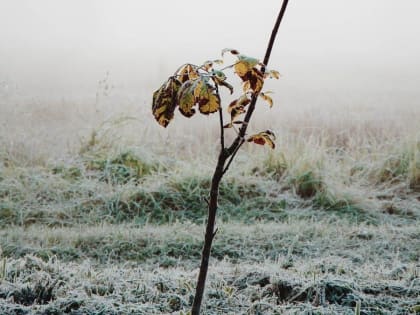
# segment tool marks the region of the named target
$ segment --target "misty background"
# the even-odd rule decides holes
[[[262,59],[281,1],[268,0],[260,1],[203,1],[181,0],[177,1],[97,0],[0,0],[0,121],[3,125],[3,130],[10,129],[11,122],[20,121],[32,110],[38,110],[38,117],[57,108],[61,111],[45,117],[41,124],[48,128],[45,122],[72,120],[84,115],[87,108],[108,102],[108,106],[100,109],[105,112],[120,109],[149,115],[141,122],[154,121],[150,111],[152,92],[183,63],[190,62],[199,64],[209,59],[218,59],[223,48],[234,48],[245,54]],[[312,107],[333,106],[339,108],[354,108],[363,112],[362,108],[393,108],[392,113],[406,107],[415,119],[419,120],[420,80],[420,2],[416,0],[360,0],[348,1],[326,0],[291,0],[273,50],[269,68],[279,70],[282,76],[278,81],[268,83],[268,88],[274,91],[275,109],[271,116],[281,115],[283,111]],[[66,112],[73,107],[78,107],[79,116],[73,117]],[[98,94],[104,97],[98,102]],[[383,114],[380,109],[375,115]],[[36,115],[30,115],[33,121]]]
[[[22,93],[47,97],[51,93],[65,97],[87,92],[108,73],[117,86],[135,94],[144,89],[143,84],[159,82],[181,64],[187,61],[199,63],[210,58],[219,58],[220,50],[227,47],[235,48],[246,54],[262,58],[270,32],[282,1],[200,1],[184,0],[176,1],[50,0],[0,0],[0,77],[18,86]],[[419,84],[420,54],[420,2],[415,0],[404,0],[397,2],[388,0],[324,1],[303,0],[297,1],[291,0],[271,58],[271,67],[280,70],[288,84],[304,84],[306,88],[324,87],[331,89],[330,84],[359,87],[369,84],[375,87],[375,80],[386,83],[386,87],[401,88],[412,81]]]

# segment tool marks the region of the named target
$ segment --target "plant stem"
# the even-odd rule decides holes
[[[212,243],[215,235],[215,222],[218,205],[219,184],[223,176],[223,170],[227,158],[226,151],[222,149],[220,152],[217,165],[212,179],[210,193],[210,197],[208,209],[208,218],[202,255],[199,275],[198,277],[196,290],[191,315],[199,315],[204,291],[209,262]]]
[[[204,244],[202,254],[200,269],[198,277],[196,289],[191,315],[199,315],[203,297],[211,250],[213,240],[215,236],[215,225],[218,206],[219,187],[222,177],[228,169],[240,147],[242,146],[248,125],[255,107],[256,102],[258,97],[258,93],[254,93],[252,97],[250,105],[245,116],[244,123],[240,129],[239,133],[229,148],[225,149],[224,144],[223,116],[220,111],[221,147],[215,171],[212,178],[210,193],[210,199],[208,205],[208,216]],[[267,67],[269,60],[277,32],[285,12],[289,0],[283,0],[282,5],[271,35],[263,62]],[[263,74],[265,73],[265,66],[261,69]],[[225,166],[227,159],[229,163]]]

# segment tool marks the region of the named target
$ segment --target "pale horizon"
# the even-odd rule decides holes
[[[276,1],[214,1],[204,9],[201,2],[184,0],[175,2],[154,1],[150,2],[126,1],[59,1],[55,0],[29,1],[11,1],[3,0],[0,5],[0,81],[15,86],[19,93],[32,97],[46,99],[50,97],[70,99],[93,94],[99,81],[108,73],[117,93],[141,97],[148,93],[177,67],[187,61],[197,63],[212,58],[219,58],[221,49],[228,47],[236,48],[245,54],[262,58],[280,3]],[[270,63],[271,67],[278,69],[284,77],[278,84],[279,89],[287,93],[296,88],[326,90],[347,88],[358,91],[368,87],[374,93],[380,93],[381,89],[407,90],[414,94],[420,81],[420,46],[418,40],[420,21],[417,17],[420,7],[420,2],[404,0],[396,4],[392,1],[355,1],[343,3],[331,0],[317,2],[307,1],[290,1],[288,12],[280,29]]]

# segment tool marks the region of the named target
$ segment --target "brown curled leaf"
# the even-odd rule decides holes
[[[235,49],[228,48],[224,48],[226,49],[223,49],[221,54],[222,56],[223,57],[225,53],[229,52],[230,53],[234,55],[239,55],[239,51]]]
[[[274,140],[276,139],[274,134],[272,131],[268,130],[265,131],[251,136],[246,140],[249,142],[253,142],[260,145],[267,145],[274,150],[275,146]]]
[[[230,103],[227,110],[231,115],[231,123],[235,122],[237,117],[242,114],[246,112],[245,108],[251,101],[248,97],[248,96],[249,95],[245,94]]]
[[[265,91],[267,92],[260,92],[259,97],[260,97],[264,100],[269,103],[270,109],[273,105],[273,99],[269,96],[266,94],[270,94],[273,92],[269,91]]]
[[[243,88],[244,92],[246,92],[251,91],[255,93],[259,93],[261,90],[263,86],[264,80],[262,73],[257,69],[256,68],[252,68],[251,70],[247,72],[244,76],[240,76],[244,83]]]

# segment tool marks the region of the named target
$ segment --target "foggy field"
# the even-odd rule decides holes
[[[152,94],[180,65],[218,59],[223,48],[232,47],[251,57],[261,58],[280,2],[273,0],[255,2],[214,0],[204,9],[203,3],[186,0],[142,2],[138,1],[5,1],[0,1],[0,315],[190,314],[199,267],[207,214],[207,199],[220,145],[218,115],[196,115],[189,120],[177,112],[167,129],[157,125],[152,113]],[[221,183],[217,225],[202,310],[203,315],[337,314],[356,315],[420,315],[420,46],[418,40],[420,2],[414,0],[324,1],[290,1],[268,68],[280,71],[280,80],[267,80],[262,91],[272,91],[273,108],[259,100],[246,136],[269,129],[277,135],[275,150],[245,141]],[[232,68],[225,71],[237,94],[221,92],[225,123],[229,120],[227,105],[242,92],[241,82],[234,82]],[[237,137],[234,129],[225,129],[226,144]],[[225,64],[230,64],[235,56],[225,56]]]
[[[186,119],[177,117],[170,133],[155,124],[147,106],[128,103],[115,108],[116,99],[104,98],[86,107],[63,102],[56,104],[3,102],[0,165],[0,239],[1,257],[0,314],[186,314],[191,304],[201,250],[206,208],[204,198],[207,194],[217,146],[217,130],[211,117],[184,124]],[[218,232],[213,250],[204,310],[206,314],[354,314],[356,302],[361,300],[361,314],[414,314],[420,300],[419,259],[420,177],[419,108],[408,104],[400,106],[353,108],[324,106],[323,111],[311,106],[296,108],[259,108],[260,119],[254,128],[269,125],[278,135],[277,149],[272,152],[260,146],[246,145],[221,187]]]

